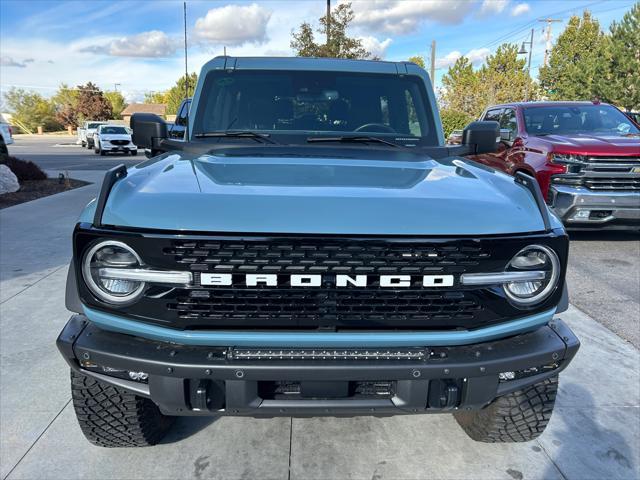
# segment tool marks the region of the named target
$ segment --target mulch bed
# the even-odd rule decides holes
[[[66,181],[61,184],[58,179],[47,179],[45,180],[34,180],[21,182],[21,187],[19,191],[0,195],[0,209],[9,207],[40,198],[81,187],[90,183],[73,179],[68,179],[68,185]]]

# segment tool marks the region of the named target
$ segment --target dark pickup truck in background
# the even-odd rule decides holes
[[[481,115],[481,120],[499,121],[501,132],[501,143],[497,152],[471,156],[474,160],[510,174],[522,172],[535,176],[549,205],[568,228],[606,228],[617,229],[640,228],[640,128],[618,109],[608,104],[589,102],[528,102],[491,106]]]

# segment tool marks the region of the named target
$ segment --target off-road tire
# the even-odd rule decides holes
[[[537,438],[545,429],[551,417],[558,388],[558,375],[507,395],[498,398],[484,409],[471,412],[461,411],[454,414],[456,420],[470,438],[476,441],[490,443],[526,442]]]
[[[83,433],[90,442],[100,447],[143,447],[157,444],[165,435],[174,421],[174,417],[163,415],[158,408],[151,400],[134,394],[124,389],[107,384],[85,375],[71,371],[71,386],[73,403],[77,418]]]

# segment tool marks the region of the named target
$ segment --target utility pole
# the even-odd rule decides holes
[[[183,2],[184,22],[184,47],[185,69],[185,100],[189,95],[189,79],[188,75],[187,52],[187,16],[186,1]]]
[[[327,0],[326,5],[326,40],[327,48],[328,50],[330,39],[331,16],[331,0]]]
[[[544,61],[543,65],[547,67],[549,54],[551,49],[551,32],[552,24],[563,21],[559,19],[546,18],[538,20],[541,22],[546,22],[545,33],[546,46],[545,47]]]
[[[118,92],[118,87],[122,84],[118,83],[114,83],[114,91],[117,92]]]
[[[431,46],[430,68],[430,74],[432,85],[433,86],[435,86],[435,70],[436,48],[436,41],[432,39]]]

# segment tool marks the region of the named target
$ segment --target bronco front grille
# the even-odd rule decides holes
[[[561,291],[555,293],[543,304],[527,312],[510,305],[500,287],[461,286],[460,275],[464,273],[501,272],[514,255],[528,244],[545,244],[556,250],[561,259],[566,258],[566,237],[549,234],[469,238],[365,237],[271,235],[245,235],[123,232],[109,236],[129,244],[150,268],[193,272],[193,284],[185,286],[150,285],[140,299],[130,305],[118,306],[100,304],[81,283],[83,303],[141,321],[188,330],[324,330],[328,331],[433,330],[475,329],[551,308],[558,301]],[[103,231],[81,230],[76,233],[76,254],[79,259],[86,249],[108,236]],[[382,276],[401,276],[411,280],[402,287],[382,284]],[[320,284],[302,286],[291,281],[295,275],[320,278]],[[447,284],[425,286],[424,277],[447,277]],[[256,275],[276,279],[271,283],[250,284],[247,279]],[[367,281],[359,285],[341,282],[346,275],[352,278],[365,276]],[[225,275],[227,284],[216,284],[202,279]]]
[[[192,271],[213,271],[221,273],[323,273],[329,272],[347,274],[417,274],[439,272],[461,273],[489,258],[490,254],[472,242],[446,245],[415,243],[364,242],[316,241],[302,242],[278,241],[266,242],[212,241],[177,241],[163,252],[179,265],[187,265]]]
[[[272,327],[285,327],[293,323],[300,327],[329,326],[357,326],[363,323],[392,322],[399,325],[414,326],[431,321],[470,321],[482,307],[475,298],[462,292],[450,292],[438,293],[422,290],[396,290],[390,291],[379,289],[362,291],[354,289],[339,290],[331,289],[261,289],[257,290],[237,289],[216,290],[212,291],[193,290],[188,296],[177,298],[177,302],[169,304],[169,308],[175,311],[182,320],[201,319],[214,323],[223,322],[230,326],[241,325],[248,320],[260,320]]]

